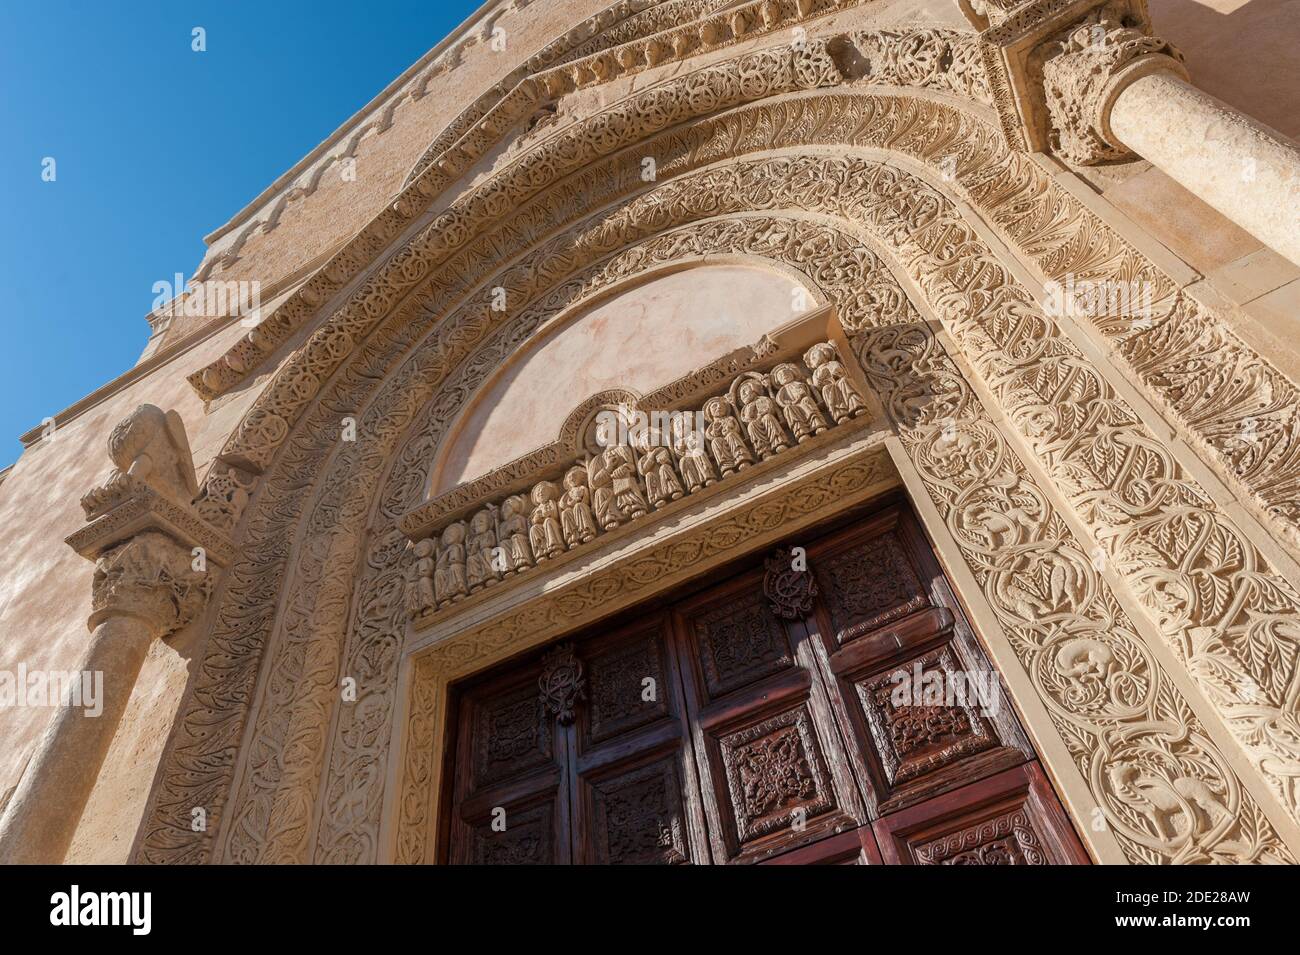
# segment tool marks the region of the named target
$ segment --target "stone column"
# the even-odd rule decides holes
[[[1078,166],[1137,158],[1146,159],[1195,195],[1284,256],[1300,263],[1300,145],[1190,85],[1180,52],[1151,32],[1144,2],[1136,0],[956,0],[969,20],[980,30],[981,52],[1003,131],[1013,148],[1049,151]]]
[[[1116,97],[1108,119],[1112,139],[1151,162],[1184,187],[1292,262],[1300,265],[1300,146],[1281,134],[1190,85],[1175,73],[1160,70],[1133,81]]]
[[[46,729],[0,823],[0,864],[62,862],[152,642],[184,626],[201,609],[210,589],[210,575],[191,569],[191,552],[160,531],[145,531],[103,553],[97,560],[92,591],[93,611],[87,623],[93,634],[79,668],[82,673],[102,675],[102,709],[96,714],[63,700]]]
[[[1078,26],[1044,48],[1043,79],[1053,150],[1072,163],[1087,164],[1141,156],[1194,194],[1286,257],[1300,264],[1300,148],[1292,140],[1189,85],[1180,54],[1161,39],[1111,20],[1102,19]]]

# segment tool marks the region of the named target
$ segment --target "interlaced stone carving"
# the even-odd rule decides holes
[[[224,859],[375,859],[398,654],[407,613],[400,580],[412,557],[394,522],[424,492],[432,451],[467,390],[543,320],[540,315],[643,266],[615,250],[701,216],[797,206],[848,219],[900,244],[889,246],[931,300],[996,316],[1034,315],[1023,303],[985,311],[983,281],[998,289],[1010,279],[987,269],[993,257],[940,196],[895,170],[888,177],[866,162],[794,167],[779,164],[712,171],[707,179],[671,180],[729,156],[814,142],[899,150],[933,165],[955,154],[955,184],[1049,275],[1125,274],[1153,281],[1158,314],[1144,329],[1125,316],[1098,319],[1096,330],[1172,414],[1281,518],[1294,515],[1295,481],[1283,454],[1239,449],[1232,427],[1270,397],[1257,419],[1264,449],[1294,446],[1295,391],[1208,312],[1171,292],[1168,281],[1034,167],[1007,154],[995,129],[946,106],[910,98],[833,94],[760,104],[664,134],[653,151],[677,157],[651,195],[587,233],[576,227],[552,248],[541,241],[573,209],[598,208],[641,184],[635,171],[593,163],[531,205],[509,192],[510,223],[479,242],[468,219],[447,220],[464,249],[438,263],[430,292],[376,331],[339,377],[334,334],[356,341],[373,326],[358,313],[324,328],[282,372],[308,395],[329,378],[329,400],[304,408],[288,390],[271,389],[238,438],[266,462],[285,444],[284,464],[269,472],[246,526],[256,528],[197,673],[142,840],[141,859],[196,861],[208,857],[210,836],[188,829],[189,806],[233,807]],[[903,433],[905,444],[995,611],[1011,620],[1012,646],[1128,858],[1139,861],[1289,859],[1269,822],[1125,618],[1086,555],[1023,472],[957,372],[932,342],[899,333],[870,347],[897,421],[919,421]],[[767,215],[693,229],[695,246],[777,258],[816,276],[852,331],[913,314],[853,231],[840,234]],[[523,644],[541,620],[562,621],[568,612],[541,602],[521,617],[467,633],[445,655],[416,661],[398,826],[398,859],[423,859],[441,673]],[[478,304],[453,314],[450,303],[493,275],[488,264],[515,246],[539,245],[533,282],[503,271],[512,295],[537,302],[538,313],[512,312],[508,334],[494,337],[496,318]],[[268,641],[269,705],[256,728],[248,778],[232,790],[234,754]],[[345,666],[370,688],[365,705],[340,710],[331,742],[319,716],[336,704],[338,671]],[[363,442],[343,448],[325,439],[333,407],[362,408],[370,401]],[[1066,475],[1075,465],[1043,435],[1030,441],[1052,475]],[[1154,579],[1193,580],[1182,535],[1169,536],[1173,564]],[[1264,636],[1286,632],[1287,609],[1238,642],[1249,660]],[[1217,525],[1270,580],[1277,574],[1220,514]],[[1119,571],[1133,580],[1155,565],[1150,551]],[[611,256],[594,280],[574,279],[572,271]],[[394,470],[372,513],[370,493],[390,461]],[[304,761],[287,775],[280,755],[291,745]],[[1209,634],[1197,634],[1196,653],[1216,650]],[[407,285],[376,280],[395,301]],[[301,488],[318,474],[321,489],[308,501]],[[368,512],[377,515],[369,540],[360,529]],[[310,820],[317,797],[324,800],[317,831]],[[286,617],[276,622],[275,607],[285,590]],[[685,197],[708,196],[707,212]],[[930,272],[953,284],[929,286]],[[543,143],[529,163],[550,155]],[[1081,430],[1072,418],[1061,435]]]

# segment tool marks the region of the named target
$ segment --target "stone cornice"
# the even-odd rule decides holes
[[[161,531],[187,547],[203,547],[209,561],[220,566],[228,566],[234,556],[235,548],[229,537],[198,516],[191,510],[174,503],[143,484],[135,483],[125,499],[66,538],[65,542],[83,557],[94,561],[107,550],[138,534],[151,530]]]
[[[240,232],[222,251],[210,250],[196,271],[195,279],[207,279],[218,263],[232,264],[246,241],[256,232],[273,230],[290,202],[312,194],[333,162],[354,155],[361,140],[372,133],[380,133],[391,127],[395,111],[403,102],[427,96],[429,84],[437,77],[456,69],[466,48],[486,39],[499,18],[511,9],[528,5],[517,1],[509,5],[496,0],[489,0],[465,21],[462,25],[414,64],[314,150],[279,177],[231,220],[204,238],[210,247],[239,227]],[[485,94],[449,123],[447,131],[463,129],[467,118],[497,99],[532,71],[548,65],[574,46],[586,43],[610,27],[654,8],[655,0],[622,0],[592,16],[503,77]]]

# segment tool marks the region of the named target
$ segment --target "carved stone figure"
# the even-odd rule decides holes
[[[602,530],[607,530],[618,526],[622,516],[615,502],[613,482],[605,452],[601,451],[591,455],[586,464],[587,477],[590,490],[593,513]]]
[[[439,607],[461,599],[468,593],[465,540],[466,536],[466,526],[463,521],[457,521],[445,528],[437,551],[434,581],[436,600]]]
[[[488,584],[495,583],[501,578],[505,562],[499,558],[500,553],[496,528],[496,506],[489,505],[474,514],[470,524],[470,535],[467,547],[467,581],[469,592],[474,593]]]
[[[791,445],[792,440],[778,417],[778,408],[761,376],[745,375],[732,385],[732,390],[736,397],[732,400],[739,406],[741,419],[745,424],[749,443],[762,460],[785,450]]]
[[[535,559],[539,563],[564,551],[565,542],[560,521],[560,511],[558,503],[560,492],[552,481],[542,481],[535,485],[531,493],[531,499],[533,506],[530,517],[529,537]]]
[[[525,515],[528,508],[528,500],[522,495],[513,495],[502,501],[500,517],[497,528],[498,538],[503,558],[502,575],[507,576],[523,571],[533,565],[533,555],[529,540],[529,523]]]
[[[718,478],[713,462],[707,454],[703,434],[694,425],[694,416],[682,415],[672,418],[672,431],[673,447],[677,455],[679,471],[688,493],[692,493],[700,488],[717,482]]]
[[[432,539],[426,538],[416,542],[414,549],[415,559],[408,571],[406,593],[408,611],[413,615],[432,609],[436,604],[434,579],[434,543]]]
[[[709,448],[723,478],[754,463],[755,459],[743,436],[740,425],[732,413],[733,409],[727,398],[718,395],[706,402],[703,410],[707,424],[705,432]]]
[[[771,374],[773,382],[777,389],[775,398],[796,441],[802,441],[810,436],[823,433],[829,426],[824,415],[818,406],[812,390],[799,369],[792,363],[784,363],[774,368]]]
[[[581,465],[575,465],[565,475],[563,481],[565,489],[561,499],[561,527],[565,543],[571,548],[591,540],[597,535],[597,527],[590,503],[590,493],[587,484],[587,470]]]
[[[645,482],[646,496],[651,507],[658,508],[671,501],[681,498],[685,493],[675,468],[671,449],[664,445],[661,433],[650,428],[637,433],[635,439],[639,453],[638,470]]]
[[[848,377],[845,368],[840,362],[834,345],[827,341],[813,346],[804,356],[804,361],[813,371],[811,381],[818,390],[833,421],[839,425],[868,411],[867,404]]]
[[[103,484],[91,490],[80,501],[88,519],[98,517],[125,499],[134,481],[147,486],[162,496],[182,506],[188,506],[198,492],[193,463],[182,419],[176,411],[165,412],[151,404],[141,404],[112,429],[108,441],[109,457],[115,467]]]
[[[631,520],[645,515],[649,509],[639,478],[638,462],[635,451],[627,445],[617,444],[605,450],[604,455],[612,482],[614,502],[624,519]]]

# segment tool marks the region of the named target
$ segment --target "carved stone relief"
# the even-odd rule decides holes
[[[211,848],[184,825],[191,807],[205,804],[219,820],[265,640],[276,634],[265,699],[277,701],[259,715],[227,838],[226,859],[375,859],[398,655],[406,617],[404,585],[412,558],[394,521],[424,493],[427,465],[442,429],[477,381],[555,309],[646,263],[651,247],[666,259],[709,246],[778,258],[806,271],[834,300],[848,327],[866,329],[909,315],[905,297],[857,238],[803,222],[764,216],[710,222],[673,234],[674,224],[751,208],[806,208],[869,224],[925,290],[938,312],[1009,281],[944,198],[906,174],[858,160],[770,159],[685,178],[687,170],[737,153],[812,140],[884,145],[928,159],[956,155],[957,183],[1054,273],[1079,267],[1062,216],[1091,235],[1084,272],[1159,275],[1018,159],[1006,155],[988,125],[930,102],[848,95],[803,98],[748,108],[667,136],[662,185],[614,214],[538,248],[530,282],[508,278],[513,300],[535,303],[501,321],[475,298],[448,318],[448,303],[487,278],[468,263],[501,259],[470,241],[416,300],[421,311],[365,334],[379,319],[358,320],[343,341],[319,333],[286,369],[283,387],[245,423],[239,441],[257,434],[259,468],[285,440],[281,461],[266,474],[245,526],[253,546],[228,574],[229,587],[139,848],[142,860],[202,860]],[[1286,851],[1179,695],[1156,667],[1098,575],[991,424],[984,422],[956,372],[927,340],[875,340],[863,363],[874,361],[909,448],[993,605],[1001,610],[1061,734],[1134,860],[1284,858]],[[1154,330],[1109,321],[1102,330],[1158,385],[1212,340],[1230,366],[1251,356],[1209,316],[1167,292]],[[421,857],[421,814],[431,755],[419,750],[437,706],[437,667],[420,661],[413,684],[405,788],[398,797],[400,858]],[[551,219],[544,205],[581,209],[631,189],[635,173],[594,169],[552,189],[535,208],[514,207],[506,233],[525,246]],[[1169,388],[1171,401],[1193,416],[1224,383],[1198,376]],[[356,676],[364,691],[327,738],[340,671]],[[353,360],[300,422],[295,386],[313,392],[351,347]],[[360,442],[337,443],[338,419],[363,408]],[[370,536],[363,531],[374,488],[391,463]],[[956,450],[946,448],[941,407],[954,412]],[[293,584],[278,623],[275,605],[291,572]],[[949,283],[929,289],[923,279],[933,268]],[[960,468],[972,468],[975,484],[956,486]],[[593,260],[602,263],[588,279],[571,277]],[[289,546],[307,508],[302,547]],[[303,489],[319,481],[318,497],[304,501]],[[1210,338],[1181,337],[1188,325]],[[367,397],[382,379],[382,401]],[[1277,409],[1294,420],[1288,397]],[[1251,381],[1271,373],[1261,362]]]
[[[459,518],[432,530],[420,529],[407,588],[408,610],[413,617],[423,617],[576,548],[581,547],[751,465],[801,444],[867,412],[866,402],[841,363],[834,342],[820,342],[807,349],[800,362],[783,361],[767,372],[748,370],[737,376],[723,395],[709,397],[700,408],[676,407],[637,419],[637,408],[624,406],[603,411],[592,426],[612,431],[585,442],[593,448],[574,458],[551,462],[549,454],[528,455],[541,459],[533,473],[520,478],[513,463],[503,466],[514,481],[535,481],[529,492],[472,501],[470,517],[461,518],[464,505],[452,512]],[[499,487],[506,481],[491,473],[476,483],[485,488]],[[426,506],[404,517],[402,527],[410,533],[416,517],[429,510]],[[563,475],[563,494],[552,477]],[[654,399],[643,403],[654,409]]]

